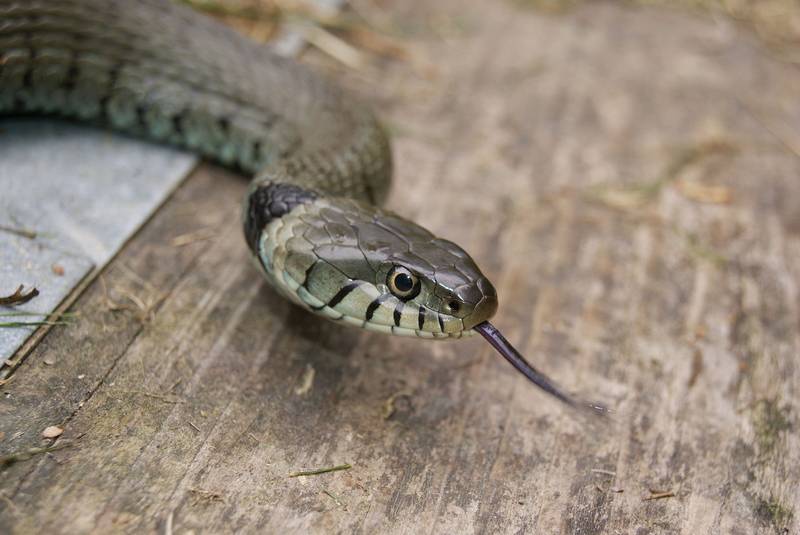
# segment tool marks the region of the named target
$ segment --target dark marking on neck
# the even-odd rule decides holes
[[[360,281],[352,281],[340,289],[334,297],[328,302],[327,306],[333,308],[341,302],[344,298],[361,285]]]
[[[398,302],[393,313],[393,319],[396,327],[400,327],[400,323],[402,318],[402,312],[405,306],[405,304],[402,300],[398,300]]]
[[[311,190],[307,190],[292,184],[270,182],[259,186],[250,193],[246,202],[246,206],[244,230],[246,240],[250,248],[254,253],[258,253],[258,243],[261,232],[270,222],[283,216],[299,205],[311,202],[318,198],[318,194]]]
[[[418,316],[418,322],[419,330],[423,330],[425,321],[425,316],[426,312],[424,306],[420,305],[419,307]]]
[[[444,332],[445,327],[443,318],[442,318],[441,314],[437,314],[437,317],[441,332],[444,333],[445,331]]]
[[[390,294],[386,293],[381,295],[370,303],[366,311],[365,318],[367,321],[371,321],[373,316],[375,312],[382,303],[389,298]]]

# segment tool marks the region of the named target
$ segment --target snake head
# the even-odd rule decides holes
[[[496,291],[471,258],[462,248],[450,241],[435,237],[423,228],[391,214],[384,214],[376,227],[368,226],[362,236],[363,244],[367,251],[365,256],[378,266],[374,283],[380,292],[404,311],[408,308],[417,311],[419,330],[436,335],[440,333],[459,335],[470,332],[473,327],[493,316],[498,306]],[[417,239],[392,244],[385,239],[386,234],[408,238],[413,232]],[[430,323],[439,323],[438,328]]]
[[[298,203],[280,216],[269,221],[254,241],[257,257],[271,282],[285,295],[297,303],[327,318],[375,331],[428,338],[456,338],[473,334],[473,327],[489,319],[497,311],[497,295],[495,289],[466,252],[454,243],[438,238],[422,227],[390,212],[365,203],[338,197],[312,197]]]

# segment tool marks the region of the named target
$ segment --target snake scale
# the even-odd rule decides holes
[[[437,237],[418,225],[380,207],[390,185],[392,162],[388,137],[370,110],[303,66],[277,56],[225,26],[181,5],[164,0],[0,0],[0,114],[61,116],[191,150],[211,160],[253,176],[242,210],[245,240],[270,284],[290,301],[330,320],[379,332],[428,338],[458,338],[478,332],[535,384],[568,404],[582,406],[526,361],[488,321],[498,309],[496,290],[461,246]]]

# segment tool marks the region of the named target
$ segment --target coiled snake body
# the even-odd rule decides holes
[[[378,207],[388,192],[391,170],[391,153],[386,135],[370,111],[300,65],[281,58],[223,26],[187,8],[162,0],[0,0],[0,114],[48,114],[94,123],[140,137],[183,147],[254,176],[244,203],[243,224],[246,241],[270,283],[293,302],[330,319],[376,331],[429,338],[452,338],[479,332],[533,382],[570,404],[574,402],[523,359],[487,321],[497,311],[496,291],[471,258],[458,245],[436,237],[422,227]]]

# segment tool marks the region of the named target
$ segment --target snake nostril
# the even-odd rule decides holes
[[[457,313],[460,309],[460,304],[457,300],[452,300],[448,302],[448,307],[450,312],[453,313]]]

